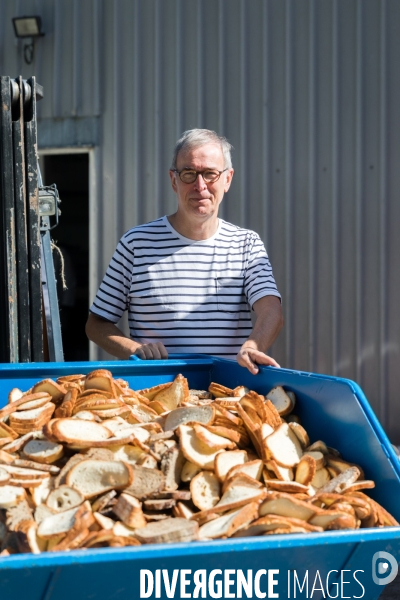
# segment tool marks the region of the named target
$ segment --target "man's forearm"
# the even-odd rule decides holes
[[[243,344],[242,348],[252,348],[265,353],[276,339],[283,325],[283,320],[281,304],[279,299],[274,296],[270,296],[262,298],[254,304],[254,309],[256,313],[256,321],[252,331],[247,341]]]
[[[129,338],[114,324],[92,314],[91,313],[86,325],[86,333],[89,339],[95,343],[111,355],[121,359],[127,359],[142,345]]]

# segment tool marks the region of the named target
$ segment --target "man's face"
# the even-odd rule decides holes
[[[192,219],[205,220],[218,214],[218,209],[224,194],[229,189],[233,174],[233,169],[228,169],[222,173],[217,181],[213,183],[206,183],[200,174],[192,184],[185,183],[180,180],[178,173],[170,170],[170,175],[172,186],[178,197],[178,212]],[[201,171],[208,169],[221,171],[225,169],[223,153],[219,145],[211,143],[200,146],[181,150],[177,158],[177,170],[190,169]]]

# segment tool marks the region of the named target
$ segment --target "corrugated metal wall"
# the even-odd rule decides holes
[[[400,2],[396,0],[109,0],[0,0],[0,72],[11,75],[35,73],[45,89],[45,98],[39,106],[41,119],[52,119],[101,116],[102,140],[96,154],[96,208],[91,225],[93,281],[98,284],[120,235],[130,227],[175,210],[167,173],[174,141],[185,128],[208,127],[225,134],[234,146],[235,181],[223,204],[222,217],[258,231],[266,243],[284,303],[286,324],[273,353],[282,366],[337,375],[357,380],[394,439],[400,440],[400,402],[396,399],[400,388],[400,251],[398,191],[400,187]],[[41,14],[47,36],[38,42],[35,64],[29,67],[22,63],[20,42],[15,41],[10,17],[27,13]]]

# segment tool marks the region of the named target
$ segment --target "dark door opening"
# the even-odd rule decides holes
[[[41,160],[43,181],[45,185],[56,183],[61,201],[61,214],[58,225],[51,233],[52,239],[62,252],[63,262],[57,250],[53,250],[53,257],[57,282],[62,335],[65,361],[89,360],[89,343],[85,333],[85,324],[88,316],[89,298],[89,157],[87,153],[44,155]],[[63,270],[67,289],[63,291],[62,280],[62,261],[64,264]]]

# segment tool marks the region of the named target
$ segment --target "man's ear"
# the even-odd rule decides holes
[[[232,168],[225,172],[225,180],[224,191],[225,193],[229,190],[232,180],[234,172],[234,169]]]
[[[176,179],[177,175],[175,171],[171,170],[169,170],[169,174],[173,191],[176,193],[177,193],[177,186]]]

